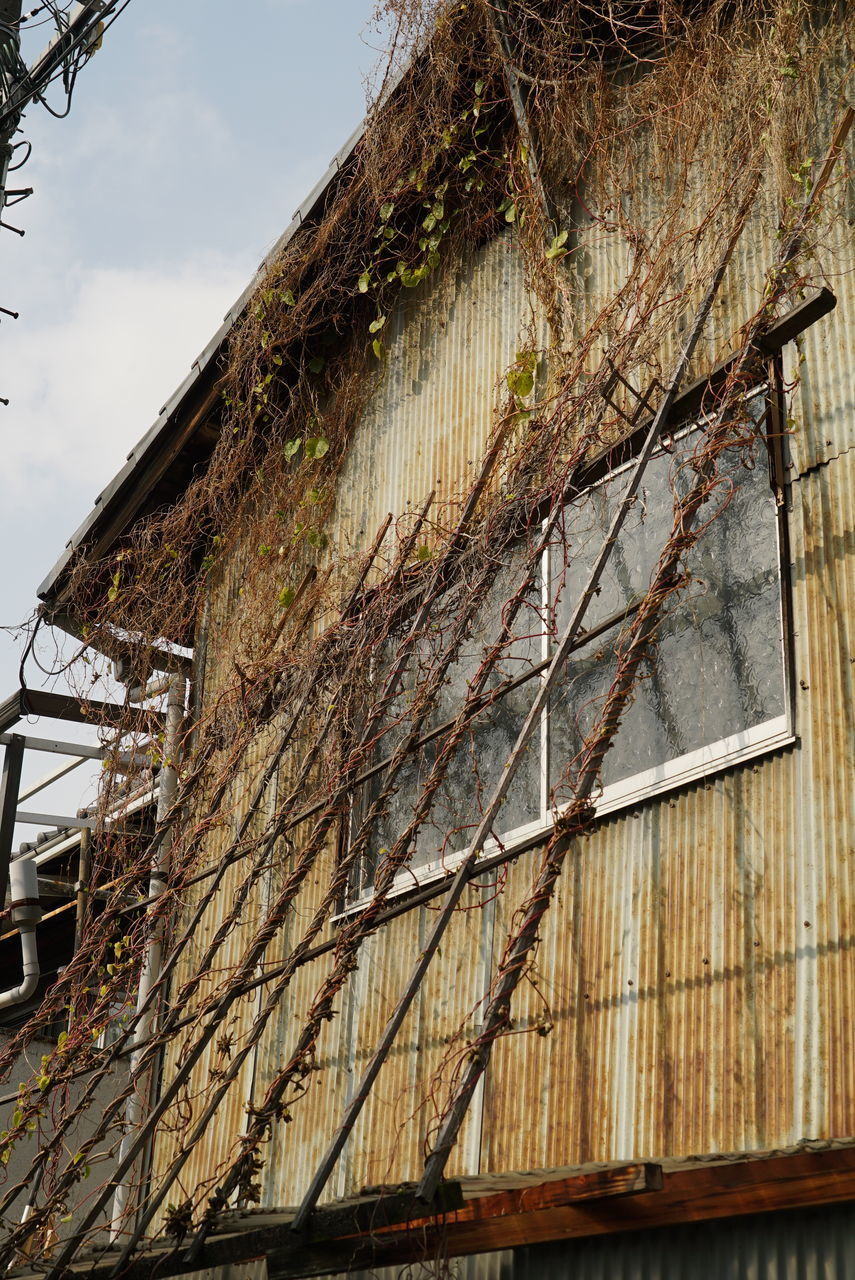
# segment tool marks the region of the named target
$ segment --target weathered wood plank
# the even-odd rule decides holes
[[[855,1201],[855,1151],[855,1147],[661,1171],[659,1166],[640,1164],[513,1189],[473,1199],[434,1216],[414,1218],[411,1192],[320,1210],[308,1237],[295,1238],[290,1228],[291,1213],[265,1215],[263,1227],[231,1230],[209,1238],[193,1270],[266,1256],[270,1280],[297,1280],[360,1268],[402,1264],[436,1256],[463,1256],[525,1245],[770,1212]],[[149,1280],[186,1275],[181,1248],[158,1248],[139,1255],[123,1274],[123,1280]],[[66,1271],[67,1280],[107,1280],[116,1262],[116,1252],[95,1263],[76,1263]],[[442,1184],[445,1196],[459,1204],[460,1184]],[[15,1272],[22,1280],[36,1273]],[[332,1238],[331,1231],[351,1232]]]

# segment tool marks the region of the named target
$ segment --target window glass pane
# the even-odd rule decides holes
[[[603,785],[619,782],[785,714],[776,506],[768,484],[766,448],[758,441],[749,459],[742,448],[730,451],[719,467],[726,480],[700,514],[710,522],[686,561],[693,580],[665,606],[654,651],[641,672],[641,681],[603,765]],[[652,460],[616,548],[617,560],[592,611],[595,622],[643,594],[671,528],[675,487],[684,493],[696,475],[686,464],[698,441],[694,432]],[[616,670],[615,650],[620,632],[618,627],[574,654],[552,699],[550,719],[550,785],[556,784],[595,723]],[[562,589],[557,610],[560,631],[575,601],[569,586],[582,585],[627,481],[625,474],[569,506],[565,523],[566,544],[552,553]],[[583,534],[578,542],[574,535],[577,523]],[[729,491],[731,501],[720,510]]]
[[[419,831],[411,864],[415,868],[436,862],[449,854],[465,848],[524,721],[534,695],[533,680],[505,693],[480,713],[449,760],[446,773],[434,799],[431,812]],[[521,545],[501,570],[446,678],[422,732],[437,728],[456,717],[480,671],[487,649],[497,640],[504,622],[510,622],[508,603],[522,579],[529,550]],[[404,681],[404,686],[387,721],[390,727],[378,746],[378,758],[387,757],[408,731],[414,701],[440,658],[463,595],[463,589],[447,596],[419,644]],[[375,822],[362,881],[370,880],[382,851],[391,847],[413,818],[413,812],[443,746],[441,737],[425,745],[403,769],[385,814]],[[542,659],[544,626],[540,604],[540,574],[510,626],[513,635],[485,681],[487,691],[528,672]],[[521,763],[504,804],[497,828],[502,833],[542,819],[540,736],[537,732]],[[363,814],[384,785],[380,776],[364,786],[359,808]],[[382,671],[388,671],[395,657],[392,645]]]

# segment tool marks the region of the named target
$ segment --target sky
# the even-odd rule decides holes
[[[0,230],[0,305],[21,313],[17,321],[0,316],[0,395],[11,402],[0,408],[0,627],[14,627],[34,610],[37,587],[62,552],[64,545],[207,343],[263,258],[365,113],[367,81],[377,65],[381,38],[370,24],[374,0],[250,0],[242,5],[216,0],[132,0],[80,74],[68,118],[56,120],[41,107],[29,108],[23,133],[33,144],[32,158],[10,185],[33,186],[34,195],[3,218],[25,229],[25,238]],[[22,642],[7,630],[0,630],[0,701],[17,687]],[[31,33],[23,50],[29,61],[47,44],[51,28]],[[43,755],[27,763],[26,777],[43,774],[58,760]],[[44,722],[25,731],[43,736],[56,732]]]

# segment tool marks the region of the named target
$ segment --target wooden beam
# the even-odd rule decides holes
[[[547,1181],[460,1201],[460,1183],[442,1183],[443,1205],[434,1216],[413,1217],[412,1190],[318,1210],[309,1235],[296,1239],[290,1226],[294,1210],[229,1220],[218,1234],[210,1236],[193,1268],[209,1268],[266,1255],[270,1280],[297,1280],[355,1269],[399,1265],[435,1256],[463,1256],[533,1244],[650,1229],[693,1221],[706,1221],[855,1201],[855,1146],[709,1164],[700,1162],[670,1171],[651,1164],[637,1164]],[[148,1280],[186,1275],[181,1246],[159,1246],[138,1255],[123,1274],[123,1280]],[[117,1260],[115,1250],[90,1261],[78,1260],[67,1269],[67,1280],[107,1280]],[[36,1278],[36,1273],[20,1271],[15,1276]]]
[[[420,1248],[414,1249],[402,1233],[383,1232],[375,1242],[373,1266],[410,1262],[441,1248],[450,1256],[461,1256],[552,1241],[650,1229],[693,1221],[705,1221],[855,1201],[855,1148],[842,1148],[821,1152],[808,1152],[758,1160],[749,1159],[662,1172],[662,1190],[561,1204],[548,1204],[548,1184],[543,1184],[544,1204],[529,1201],[530,1208],[513,1207],[513,1193],[505,1193],[508,1212],[502,1212],[496,1196],[491,1217],[478,1217],[478,1200],[467,1201],[465,1208],[449,1215],[441,1225],[427,1218],[408,1226]],[[297,1273],[270,1268],[270,1280],[286,1280]],[[305,1276],[324,1273],[304,1271]]]

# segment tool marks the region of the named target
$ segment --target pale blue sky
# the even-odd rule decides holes
[[[295,210],[365,113],[365,81],[377,64],[379,37],[370,28],[373,0],[252,0],[242,5],[216,0],[132,0],[78,80],[71,114],[63,121],[31,107],[24,130],[33,143],[33,156],[20,176],[36,193],[6,218],[27,229],[25,239],[0,232],[0,304],[22,313],[19,320],[0,322],[0,394],[11,401],[0,413],[3,466],[0,470],[0,625],[19,623],[35,605],[35,590],[102,489],[182,378]],[[0,631],[0,699],[16,687],[18,643]],[[37,52],[47,42],[49,27],[29,37]]]

